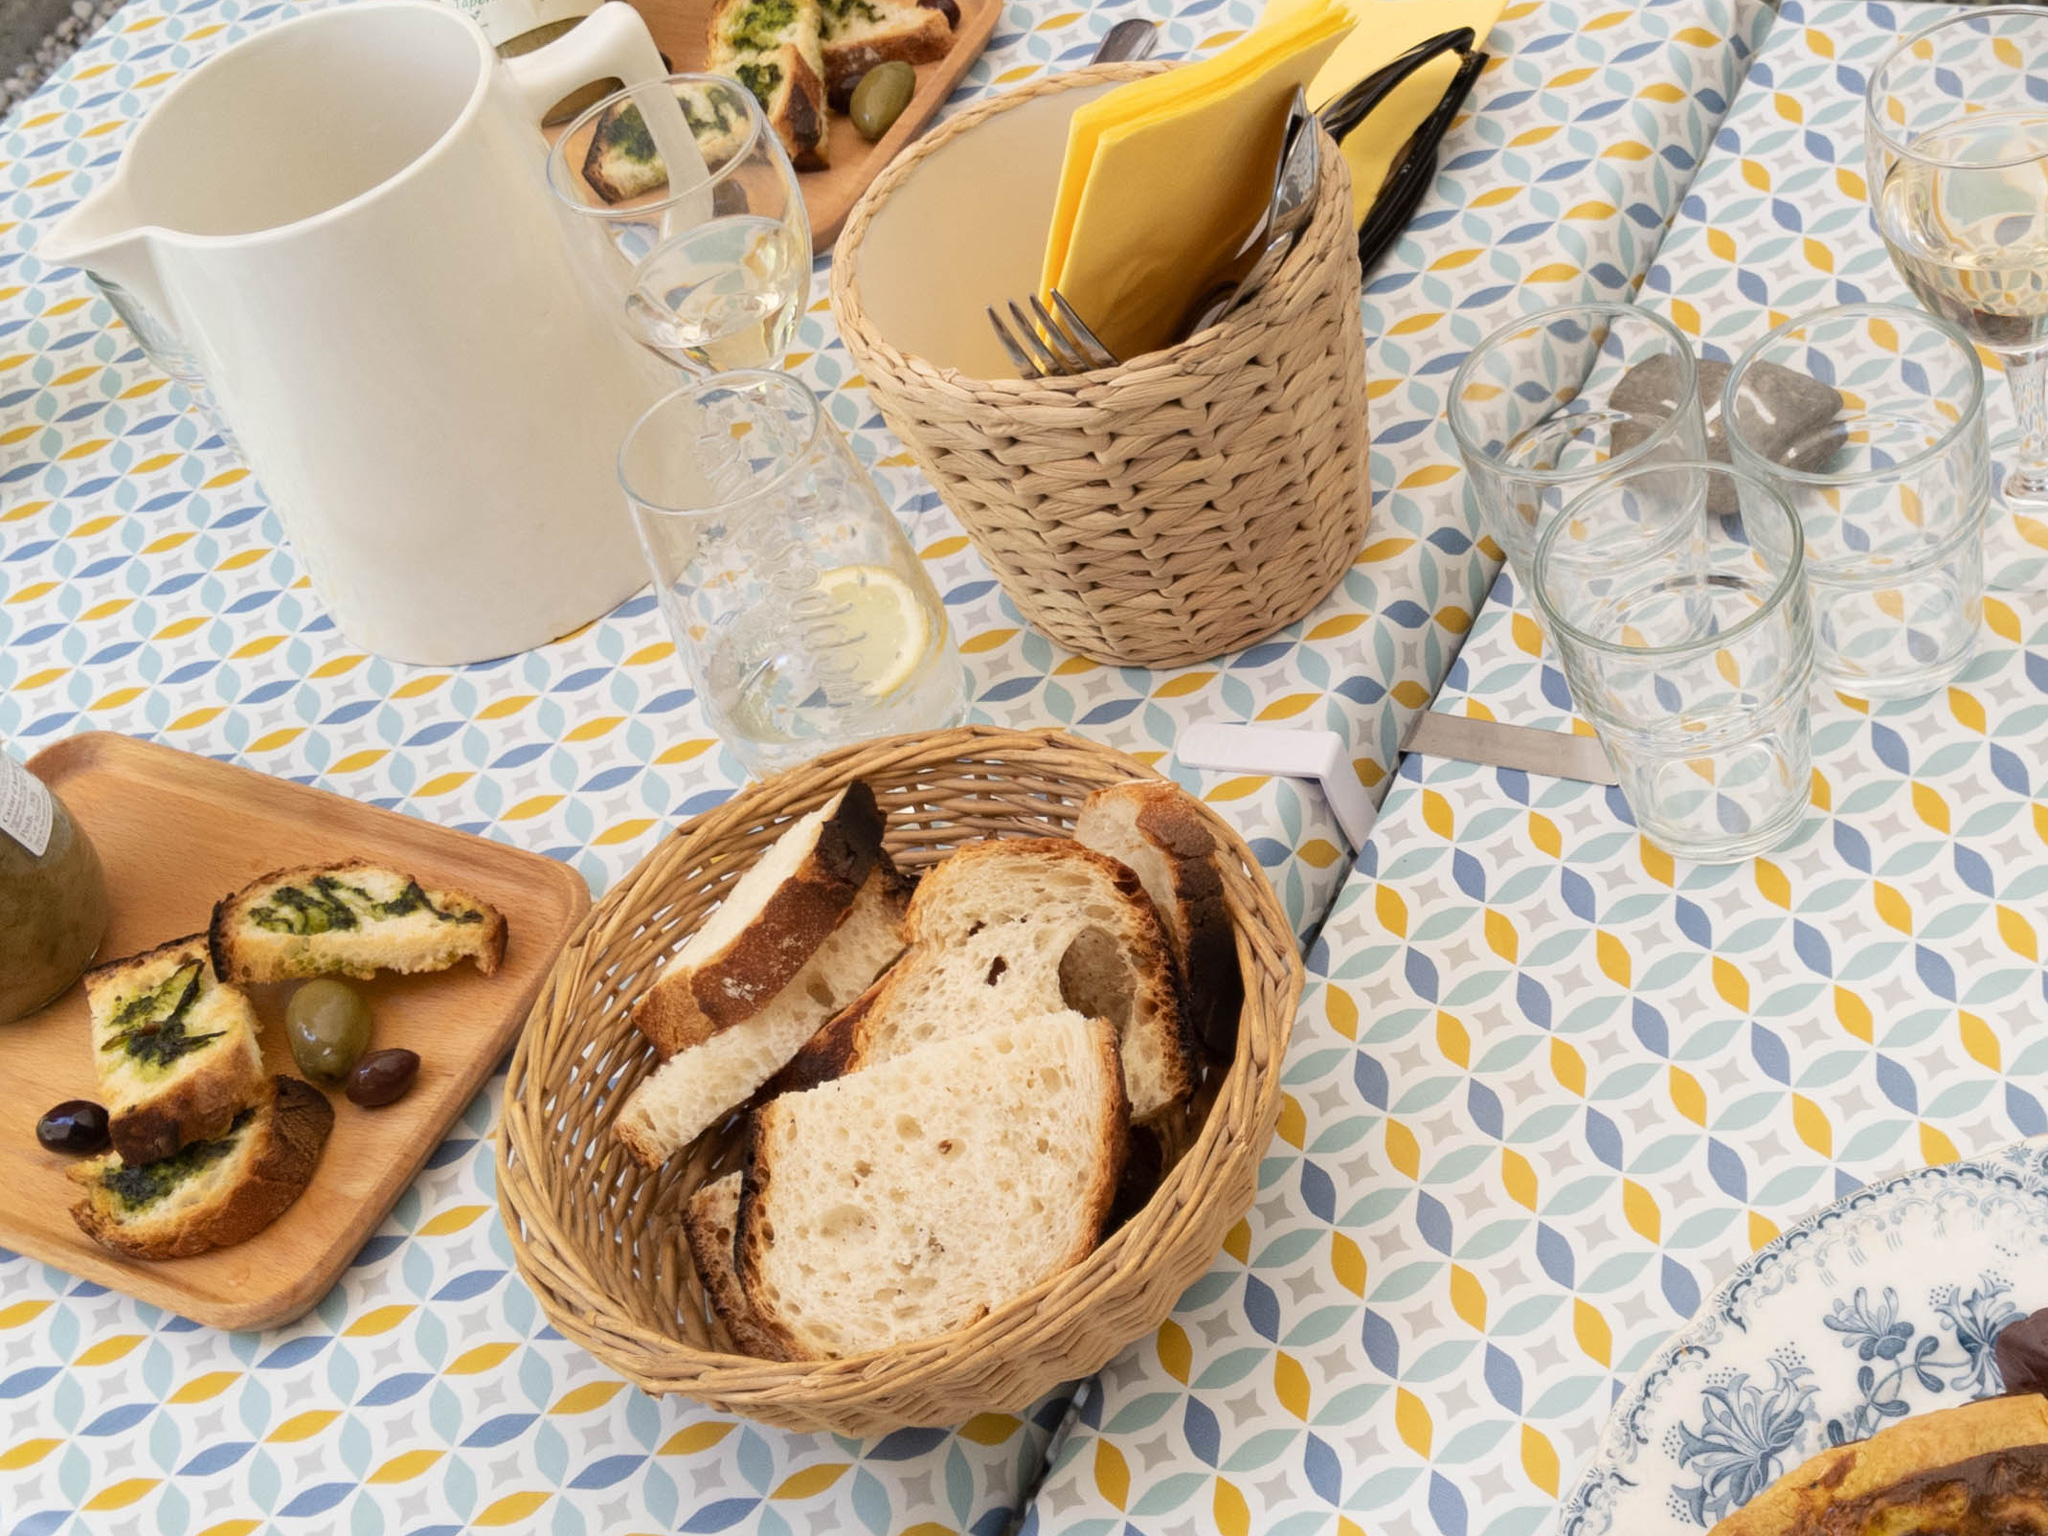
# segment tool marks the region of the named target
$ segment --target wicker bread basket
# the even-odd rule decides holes
[[[555,1327],[651,1394],[673,1392],[791,1429],[870,1436],[903,1426],[957,1424],[983,1411],[1018,1411],[1058,1383],[1090,1374],[1166,1317],[1179,1294],[1209,1267],[1227,1232],[1253,1201],[1257,1164],[1277,1122],[1280,1070],[1303,978],[1294,937],[1276,898],[1239,836],[1203,807],[1219,845],[1246,993],[1234,1062],[1196,1098],[1214,1103],[1169,1130],[1187,1149],[1149,1202],[1085,1261],[966,1327],[914,1345],[828,1363],[778,1363],[738,1355],[711,1322],[678,1217],[683,1200],[700,1184],[737,1165],[737,1128],[715,1129],[657,1173],[643,1173],[609,1131],[618,1106],[656,1062],[627,1019],[629,1006],[730,885],[788,825],[856,776],[869,782],[888,815],[887,847],[904,867],[924,867],[957,845],[991,835],[1053,835],[1070,830],[1082,796],[1098,786],[1154,775],[1135,759],[1067,735],[968,727],[856,745],[765,781],[677,829],[588,915],[553,968],[514,1052],[497,1146],[498,1195],[518,1265]]]
[[[868,321],[858,290],[863,238],[875,211],[932,151],[1020,101],[1104,79],[1136,78],[1162,65],[1088,67],[1033,83],[965,110],[885,170],[856,206],[836,247],[830,300],[839,329],[885,422],[901,438],[1024,617],[1061,644],[1099,661],[1156,667],[1186,664],[1249,645],[1307,614],[1333,587],[1362,548],[1370,506],[1364,340],[1358,306],[1360,274],[1346,165],[1335,144],[1323,136],[1320,192],[1311,225],[1272,282],[1233,317],[1168,349],[1080,377],[980,380],[902,353]]]

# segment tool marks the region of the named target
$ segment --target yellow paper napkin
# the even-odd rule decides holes
[[[1323,65],[1306,91],[1311,109],[1318,111],[1363,79],[1413,47],[1444,32],[1469,25],[1481,47],[1506,6],[1506,0],[1341,0],[1355,22],[1353,29]],[[1350,170],[1355,224],[1361,226],[1392,167],[1393,160],[1449,89],[1461,61],[1451,53],[1430,60],[1394,89],[1343,141],[1342,150]],[[1260,24],[1263,28],[1302,0],[1272,0]]]
[[[1251,226],[1269,194],[1289,99],[1312,80],[1353,23],[1340,0],[1288,0],[1285,10],[1213,58],[1121,87],[1078,109],[1072,122],[1043,270],[1043,286],[1058,287],[1112,351],[1127,359],[1168,344],[1216,269]]]

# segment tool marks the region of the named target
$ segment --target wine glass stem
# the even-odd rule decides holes
[[[2008,502],[2040,503],[2048,512],[2048,348],[2027,353],[2001,354],[2001,362],[2010,387],[2018,433],[2011,468],[2002,491]]]

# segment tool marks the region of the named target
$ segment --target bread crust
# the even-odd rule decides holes
[[[825,83],[799,51],[789,50],[790,88],[784,99],[784,108],[769,121],[791,154],[793,167],[798,170],[816,170],[829,168],[829,139],[825,109],[827,91]]]
[[[291,867],[270,871],[216,902],[205,937],[215,975],[222,982],[238,985],[297,978],[299,972],[285,977],[257,973],[253,960],[238,949],[236,929],[246,907],[262,892],[280,884],[299,884],[320,876],[339,876],[355,871],[393,868],[358,857],[329,863]],[[437,894],[458,897],[483,913],[480,948],[472,958],[480,974],[493,975],[501,965],[508,935],[507,921],[496,907],[467,892],[445,888]],[[425,884],[406,871],[397,871],[429,890]],[[340,971],[332,974],[360,974]]]
[[[172,1223],[122,1222],[103,1196],[90,1193],[71,1209],[75,1221],[92,1239],[115,1251],[147,1260],[186,1257],[242,1242],[262,1231],[295,1202],[310,1181],[333,1123],[333,1109],[323,1094],[299,1079],[279,1075],[273,1079],[273,1101],[248,1134],[262,1138],[242,1176],[213,1195],[204,1205],[185,1212]],[[90,1179],[91,1167],[77,1171]]]
[[[894,872],[881,845],[884,822],[871,788],[857,779],[846,786],[837,812],[822,824],[814,848],[724,949],[689,969],[671,965],[633,1006],[630,1020],[664,1060],[758,1013],[793,979],[843,918],[878,862]]]
[[[723,1234],[711,1205],[711,1185],[697,1190],[685,1204],[683,1222],[685,1235],[709,1310],[738,1348],[747,1355],[772,1360],[784,1360],[777,1338],[764,1329],[739,1284],[734,1262],[735,1231]]]
[[[88,993],[132,969],[139,969],[156,960],[198,946],[202,953],[206,950],[207,932],[200,931],[160,943],[148,950],[93,966],[84,973],[83,979]]]
[[[1183,789],[1166,780],[1135,780],[1093,791],[1084,802],[1077,835],[1085,837],[1091,806],[1105,811],[1118,803],[1130,806],[1135,830],[1160,853],[1170,873],[1174,914],[1161,913],[1181,959],[1192,1034],[1212,1059],[1227,1063],[1233,1056],[1244,994],[1234,926],[1217,862],[1220,851],[1213,833]]]
[[[1818,1516],[1833,1504],[1850,1502],[1879,1493],[1905,1479],[1978,1456],[2048,1442],[2048,1399],[2034,1395],[1992,1398],[1909,1417],[1864,1440],[1826,1450],[1808,1459],[1714,1527],[1710,1536],[1789,1536],[1818,1527]]]
[[[756,1107],[786,1093],[802,1092],[844,1075],[859,1066],[860,1025],[883,994],[896,968],[892,966],[845,1008],[819,1028],[791,1060],[762,1086],[749,1107]]]

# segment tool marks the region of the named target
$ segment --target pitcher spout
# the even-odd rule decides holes
[[[41,241],[37,252],[48,266],[79,268],[103,295],[146,352],[167,374],[196,391],[203,387],[196,362],[172,326],[170,304],[156,263],[150,231],[128,193],[124,165],[106,182],[65,213]]]
[[[151,249],[150,232],[135,206],[121,169],[64,214],[39,242],[38,255],[50,266],[80,268],[103,288],[132,325],[131,307],[146,312],[161,329],[169,308]]]

